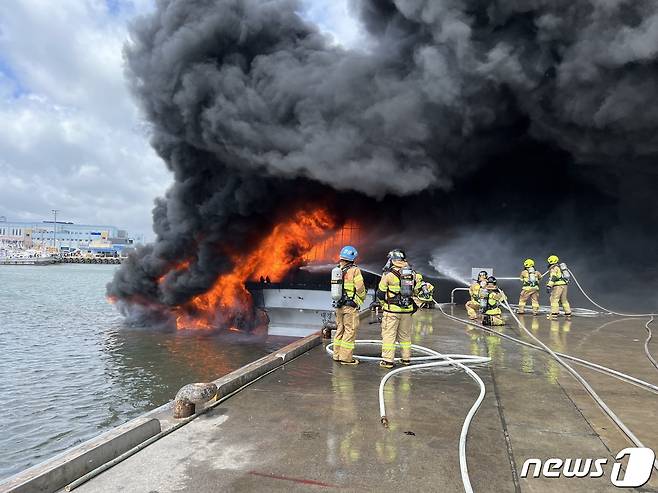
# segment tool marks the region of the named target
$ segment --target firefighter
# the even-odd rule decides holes
[[[497,279],[492,276],[487,277],[486,287],[487,293],[483,311],[484,315],[482,325],[499,326],[505,325],[505,322],[502,316],[501,304],[505,299],[504,294],[497,288]]]
[[[522,287],[519,299],[517,314],[525,314],[525,306],[528,299],[531,299],[532,311],[533,315],[537,315],[540,307],[539,302],[539,281],[542,274],[534,269],[535,263],[533,259],[526,259],[523,264],[524,268],[521,272],[520,279],[522,283]]]
[[[393,368],[395,359],[396,341],[399,341],[401,349],[401,361],[403,365],[411,365],[411,334],[412,322],[411,318],[416,308],[413,301],[413,296],[417,295],[416,275],[407,262],[405,253],[401,250],[394,250],[389,253],[390,266],[383,275],[378,286],[377,297],[381,302],[383,310],[383,315],[381,324],[382,336],[382,360],[379,365],[384,368]]]
[[[426,308],[434,308],[434,287],[431,283],[424,281],[423,274],[416,272],[415,283],[416,288],[413,300],[417,307],[421,309]]]
[[[546,318],[556,320],[559,314],[559,305],[562,304],[566,318],[570,319],[572,315],[570,305],[567,298],[568,282],[568,272],[564,264],[558,265],[559,259],[556,255],[552,255],[547,258],[548,266],[548,275],[549,279],[547,283],[547,291],[550,296],[551,313]]]
[[[478,273],[478,276],[474,283],[469,288],[469,293],[471,298],[465,305],[469,319],[474,320],[478,318],[477,312],[480,308],[480,290],[485,287],[488,276],[487,272],[483,270]]]
[[[430,309],[434,308],[434,286],[430,283],[426,281],[421,281],[417,285],[417,295],[414,300],[419,308],[424,309]]]
[[[355,341],[359,326],[359,308],[363,303],[366,297],[366,289],[361,271],[354,263],[358,254],[357,250],[351,246],[345,246],[340,251],[338,268],[341,272],[342,278],[342,291],[339,298],[335,303],[336,329],[336,334],[334,338],[334,345],[333,360],[345,365],[356,365],[360,362],[352,356],[355,345]],[[332,272],[332,284],[334,275]]]

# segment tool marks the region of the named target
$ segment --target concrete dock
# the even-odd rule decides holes
[[[391,429],[384,429],[379,420],[377,388],[385,371],[370,361],[351,368],[333,363],[322,346],[316,346],[186,425],[77,488],[79,492],[113,492],[308,491],[330,489],[353,491],[463,491],[458,462],[458,439],[463,419],[478,394],[478,387],[463,372],[452,369],[432,369],[406,373],[393,377],[385,390]],[[474,368],[486,385],[487,395],[471,426],[467,444],[468,467],[475,492],[561,491],[578,492],[621,491],[610,483],[611,466],[618,451],[631,445],[585,391],[548,355],[484,333],[444,317],[437,309],[414,314],[413,342],[446,353],[468,353],[491,356],[492,363]],[[523,323],[551,348],[622,371],[657,385],[658,373],[643,353],[646,320],[605,316],[555,321],[525,315]],[[658,394],[579,366],[574,366],[626,424],[649,448],[658,449],[658,428],[654,425],[658,407]],[[605,458],[609,461],[601,478],[520,478],[521,467],[527,458]],[[379,338],[379,326],[363,320],[359,339]],[[654,472],[651,481],[635,491],[658,491],[658,473]],[[519,331],[512,324],[502,330],[518,337]],[[455,306],[454,315],[465,318],[464,310]],[[374,348],[356,348],[362,355]]]

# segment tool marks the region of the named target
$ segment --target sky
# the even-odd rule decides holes
[[[122,48],[128,39],[128,24],[135,16],[147,14],[155,7],[153,0],[3,0],[0,4],[0,215],[14,221],[39,221],[52,218],[51,209],[59,209],[58,220],[89,224],[111,224],[153,239],[151,212],[155,197],[163,195],[172,180],[165,166],[149,146],[149,125],[143,118],[125,83]],[[338,43],[349,48],[363,44],[362,34],[348,7],[349,0],[302,0],[303,15],[315,23]]]

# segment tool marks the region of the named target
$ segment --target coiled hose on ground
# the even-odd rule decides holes
[[[459,442],[459,455],[460,469],[464,490],[468,493],[473,492],[468,471],[466,456],[466,442],[469,428],[472,420],[483,401],[486,391],[483,380],[466,364],[480,364],[489,362],[490,358],[473,355],[453,354],[443,354],[426,347],[412,344],[411,349],[427,355],[411,358],[412,362],[425,361],[431,360],[429,362],[416,364],[395,369],[390,371],[381,379],[378,392],[381,420],[383,425],[388,429],[388,420],[386,413],[384,394],[384,388],[387,381],[393,376],[402,372],[445,366],[454,366],[465,371],[480,387],[480,391],[478,397],[470,409],[462,426]],[[355,340],[356,345],[382,345],[382,340]],[[381,360],[383,358],[372,356],[357,356],[357,359],[375,361]],[[326,351],[333,356],[333,342],[327,345]]]
[[[563,360],[568,359],[587,367],[641,387],[658,394],[658,387],[654,385],[618,371],[586,360],[554,351],[532,334],[518,318],[508,302],[502,303],[518,324],[538,345],[532,344],[507,335],[468,320],[461,319],[447,314],[440,303],[434,299],[443,315],[449,318],[532,348],[546,352],[559,362],[585,389],[604,412],[629,439],[636,446],[643,447],[642,443],[598,395],[585,379]],[[412,344],[412,348],[429,356],[411,358],[415,361],[437,359],[429,363],[423,363],[395,369],[387,373],[380,381],[379,392],[380,415],[384,425],[388,426],[385,408],[384,389],[386,382],[394,375],[402,372],[451,365],[464,370],[480,387],[480,394],[466,416],[460,435],[459,448],[460,468],[464,490],[468,493],[472,493],[466,458],[466,441],[471,421],[479,408],[486,392],[484,383],[476,373],[464,364],[489,362],[491,358],[485,358],[472,355],[444,355],[428,348]],[[654,365],[658,367],[648,351],[648,343],[651,338],[651,331],[649,327],[653,320],[653,314],[628,315],[609,310],[594,302],[584,290],[571,271],[574,281],[585,297],[594,305],[610,314],[635,317],[652,316],[645,326],[649,334],[645,346],[645,351]],[[379,340],[356,340],[356,344],[382,344]],[[358,359],[369,360],[382,360],[378,357],[357,356]],[[326,347],[328,352],[332,353],[332,343]],[[658,460],[653,465],[658,470]],[[367,271],[378,276],[377,272]]]

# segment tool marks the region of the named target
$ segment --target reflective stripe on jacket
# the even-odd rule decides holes
[[[382,308],[384,311],[396,313],[410,313],[414,311],[414,307],[412,303],[407,307],[403,307],[397,304],[395,298],[399,298],[401,287],[400,277],[391,271],[390,271],[382,276],[378,286],[379,291],[385,292],[385,298],[382,302]],[[398,268],[394,267],[392,270],[399,272]]]
[[[343,285],[344,297],[355,302],[358,306],[362,305],[366,297],[366,293],[363,276],[359,268],[354,265],[352,265],[345,268]]]
[[[487,298],[487,303],[484,315],[498,315],[502,314],[500,303],[503,299],[503,294],[499,291],[489,291]]]
[[[535,270],[535,281],[533,284],[530,280],[530,274],[526,268],[520,273],[520,279],[522,282],[522,290],[539,290],[539,279],[541,278],[541,274]]]
[[[569,282],[563,277],[562,272],[559,266],[555,265],[550,268],[549,275],[549,280],[546,285],[550,287],[556,286],[565,285]]]

